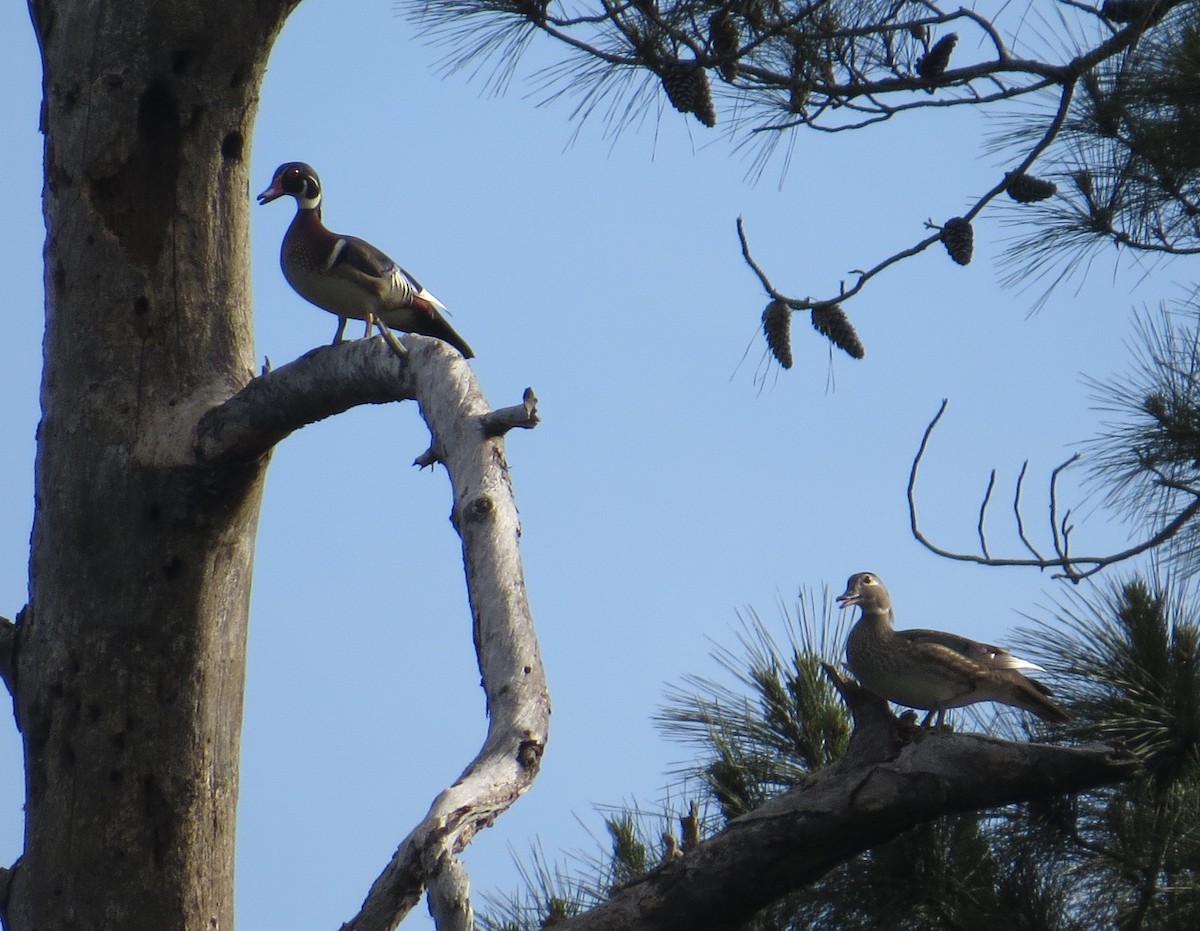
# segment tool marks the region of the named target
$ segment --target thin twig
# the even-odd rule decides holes
[[[1024,480],[1029,464],[1028,458],[1023,464],[1016,483],[1013,506],[1019,538],[1036,559],[1042,562],[1043,558],[1040,553],[1032,544],[1026,536],[1020,506],[1020,499]]]
[[[986,511],[995,485],[996,477],[996,470],[992,469],[979,512],[977,530],[983,555],[990,558],[986,540],[985,527],[985,523]]]
[[[1059,563],[1066,568],[1064,545],[1061,539],[1057,514],[1057,486],[1058,478],[1064,470],[1081,457],[1076,453],[1052,471],[1049,486],[1049,521],[1052,533],[1054,550],[1059,557]]]
[[[750,249],[745,231],[743,218],[739,216],[736,222],[737,231],[744,260],[757,276],[762,284],[764,289],[774,300],[786,300],[773,286],[766,274],[750,254]]]

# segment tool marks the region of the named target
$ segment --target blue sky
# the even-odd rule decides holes
[[[971,548],[978,501],[993,466],[1008,491],[1024,458],[1031,459],[1030,515],[1041,516],[1048,473],[1101,423],[1080,376],[1125,372],[1133,308],[1180,296],[1188,266],[1115,273],[1107,255],[1080,289],[1062,289],[1041,313],[1028,315],[1036,293],[1000,289],[996,263],[1006,231],[990,213],[977,224],[974,263],[961,269],[937,247],[882,275],[847,308],[868,351],[862,362],[834,356],[801,318],[794,321],[796,368],[762,384],[758,317],[767,300],[739,255],[734,219],[744,215],[757,259],[788,294],[832,294],[840,280],[923,237],[925,221],[959,214],[1012,164],[981,144],[997,123],[974,114],[923,116],[857,134],[799,136],[783,185],[777,160],[757,184],[728,136],[675,113],[611,141],[598,121],[574,136],[568,102],[538,107],[525,67],[505,98],[436,68],[440,56],[386,2],[305,0],[287,24],[270,63],[253,140],[252,198],[284,160],[307,160],[322,174],[329,227],[368,238],[411,270],[454,312],[453,323],[478,352],[473,367],[493,406],[516,403],[527,384],[540,396],[541,426],[509,436],[507,452],[524,527],[523,557],[555,710],[542,773],[529,793],[464,855],[477,893],[516,886],[512,856],[538,839],[547,852],[591,847],[583,825],[601,831],[592,804],[660,800],[688,749],[662,739],[649,720],[669,682],[717,671],[708,651],[735,639],[736,611],[750,605],[772,624],[801,587],[840,589],[849,573],[871,568],[890,585],[901,626],[938,626],[996,642],[1051,599],[1057,583],[1032,571],[978,569],[931,556],[910,537],[903,495],[912,453],[942,397],[951,399],[922,476],[925,528],[945,546]],[[411,467],[428,436],[412,404],[357,410],[288,437],[271,462],[256,556],[238,835],[238,927],[334,928],[351,916],[396,845],[479,748],[485,725],[445,474]],[[0,613],[12,617],[25,601],[41,337],[39,70],[31,28],[21,5],[0,6],[0,121],[8,138],[0,157],[8,204],[0,242],[7,281],[0,428]],[[330,339],[335,321],[291,292],[277,269],[278,245],[293,211],[286,199],[252,211],[256,351],[277,366]],[[0,726],[0,863],[20,853],[22,777],[16,728]],[[1131,535],[1067,481],[1079,513],[1078,546],[1096,552],[1126,546]],[[1004,496],[993,514],[993,549],[1017,552]],[[545,43],[533,49],[530,64],[558,57]],[[404,927],[433,926],[420,907]]]

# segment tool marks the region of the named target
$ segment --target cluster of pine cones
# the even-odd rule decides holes
[[[810,309],[812,326],[832,343],[855,359],[862,359],[866,350],[840,304],[820,304]],[[764,311],[762,317],[763,330],[770,352],[783,369],[792,368],[793,358],[790,341],[790,322],[793,311],[786,301],[777,299],[771,302]]]

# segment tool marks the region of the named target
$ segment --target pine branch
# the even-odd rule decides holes
[[[681,927],[701,930],[734,928],[769,903],[812,882],[857,853],[883,843],[915,825],[941,815],[1051,797],[1131,779],[1139,770],[1135,761],[1101,746],[1066,748],[1005,741],[979,735],[935,732],[912,742],[912,732],[889,713],[882,701],[862,692],[852,699],[857,726],[845,760],[818,772],[791,791],[730,822],[720,833],[617,890],[607,902],[555,925],[565,931]]]

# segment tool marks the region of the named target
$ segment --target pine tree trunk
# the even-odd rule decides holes
[[[5,917],[8,929],[232,929],[233,849],[248,599],[264,459],[216,470],[197,464],[192,433],[198,415],[248,382],[253,366],[248,259],[248,152],[258,88],[270,46],[294,0],[245,4],[182,0],[32,0],[31,9],[44,66],[46,328],[29,604],[18,628],[15,673],[16,718],[23,733],[27,787],[25,849],[11,877]]]

